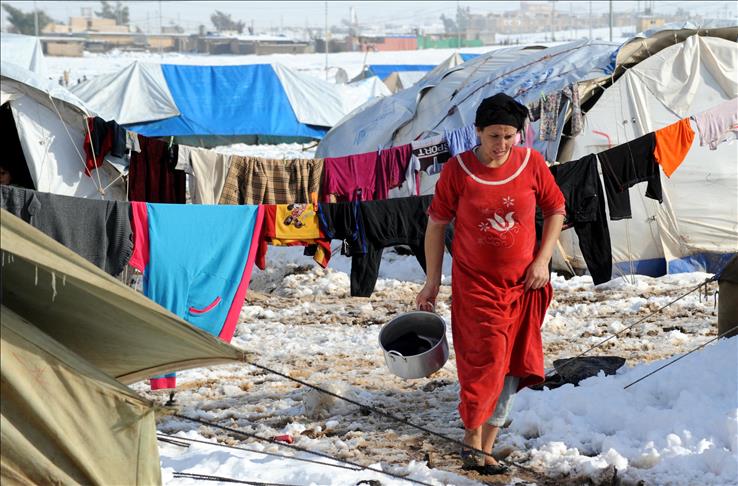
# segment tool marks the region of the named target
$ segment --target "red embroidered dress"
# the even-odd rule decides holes
[[[535,257],[535,207],[540,205],[545,217],[555,214],[564,214],[564,199],[541,155],[535,150],[514,146],[507,161],[499,168],[483,166],[471,150],[447,161],[438,181],[429,214],[435,222],[448,223],[455,219],[453,247],[452,286],[452,327],[458,374],[461,389],[459,411],[466,428],[477,429],[493,414],[506,374],[520,377],[520,388],[542,381],[544,376],[542,343],[540,328],[553,293],[550,283],[540,289],[524,291],[525,272]]]

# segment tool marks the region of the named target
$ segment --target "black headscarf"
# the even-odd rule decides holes
[[[480,104],[476,111],[475,124],[476,127],[482,129],[490,125],[507,125],[515,127],[517,130],[521,130],[524,126],[525,121],[528,116],[528,110],[526,106],[518,102],[513,98],[503,93],[499,93],[483,100]]]

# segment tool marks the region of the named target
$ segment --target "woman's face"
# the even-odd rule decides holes
[[[496,161],[505,160],[508,156],[510,150],[514,143],[517,130],[515,127],[508,125],[490,125],[482,129],[477,128],[477,133],[480,139],[482,152],[491,160]]]

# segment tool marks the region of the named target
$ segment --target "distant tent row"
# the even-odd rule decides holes
[[[135,62],[119,72],[95,77],[72,88],[72,92],[104,119],[116,121],[133,131],[149,137],[176,137],[179,143],[206,147],[241,142],[252,143],[320,140],[330,128],[351,111],[373,98],[389,95],[390,91],[376,77],[348,85],[334,84],[293,70],[279,64],[227,65],[218,66],[153,64]]]

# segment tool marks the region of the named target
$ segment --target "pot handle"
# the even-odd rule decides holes
[[[432,302],[427,302],[431,307],[430,311],[427,312],[429,312],[436,313],[435,304],[431,303]],[[412,310],[420,310],[422,309],[416,308],[410,309]]]
[[[388,354],[394,357],[400,358],[404,360],[406,360],[406,359],[402,354],[395,350],[391,350],[387,351]]]

